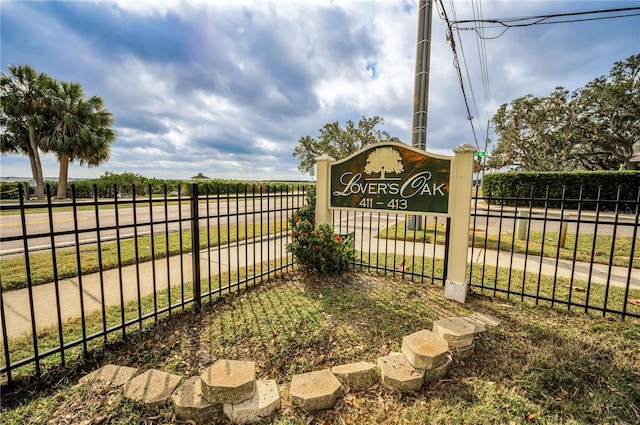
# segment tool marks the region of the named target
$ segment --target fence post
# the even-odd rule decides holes
[[[331,212],[329,208],[330,202],[330,165],[335,159],[325,154],[317,158],[316,157],[317,167],[316,196],[316,207],[315,216],[316,224],[325,223],[333,224]]]
[[[528,224],[529,212],[528,210],[518,210],[517,229],[517,238],[520,240],[526,240],[528,236],[527,233]]]
[[[568,229],[568,222],[564,221],[564,216],[565,215],[561,216],[561,223],[560,230],[558,234],[558,247],[561,248],[565,248]]]
[[[200,242],[199,238],[200,234],[199,223],[199,202],[198,183],[190,183],[191,226],[192,270],[194,307],[196,312],[200,312],[201,308],[201,285],[200,262]]]
[[[464,144],[454,149],[455,156],[452,162],[450,181],[450,195],[449,212],[451,219],[451,224],[445,285],[445,298],[465,303],[468,286],[466,281],[470,217],[474,159],[475,148],[468,144]]]

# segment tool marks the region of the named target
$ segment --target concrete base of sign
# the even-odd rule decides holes
[[[468,283],[455,282],[450,280],[445,280],[445,299],[448,299],[456,301],[460,303],[465,303],[468,290]]]

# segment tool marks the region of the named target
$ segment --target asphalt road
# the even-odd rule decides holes
[[[151,233],[152,229],[151,222],[161,222],[153,225],[153,233],[174,232],[191,229],[191,208],[188,201],[178,205],[173,203],[165,206],[160,200],[151,209],[148,202],[136,204],[135,211],[131,204],[123,206],[119,205],[117,210],[112,206],[89,210],[78,210],[74,215],[74,211],[65,211],[53,212],[50,219],[48,213],[30,213],[25,215],[26,227],[29,237],[28,252],[51,249],[52,243],[51,232],[57,233],[54,239],[56,249],[76,245],[76,232],[79,245],[95,243],[98,238],[103,242],[119,238],[124,239]],[[199,227],[232,225],[248,222],[274,222],[286,220],[291,213],[291,209],[303,204],[303,196],[283,197],[242,198],[219,201],[213,199],[199,202]],[[0,256],[23,254],[25,244],[22,240],[22,220],[19,214],[0,216]],[[260,212],[269,209],[270,213]]]
[[[50,219],[48,213],[30,213],[25,215],[27,232],[29,236],[28,251],[50,250],[53,242],[57,248],[94,243],[99,239],[104,242],[119,238],[123,239],[154,233],[174,232],[191,229],[190,201],[183,201],[180,206],[173,201],[166,204],[160,200],[150,207],[148,201],[141,201],[133,208],[132,204],[119,205],[117,211],[113,206],[103,207],[98,210],[78,210],[75,215],[73,211],[53,212]],[[219,202],[215,199],[199,202],[200,227],[233,225],[249,222],[285,221],[293,210],[304,203],[303,196],[288,197],[233,198]],[[638,237],[638,224],[635,215],[618,215],[616,224],[616,216],[612,214],[600,214],[597,221],[594,212],[582,212],[579,223],[576,211],[564,211],[569,233],[601,234],[634,237]],[[470,228],[480,230],[489,229],[489,233],[517,232],[517,213],[512,209],[493,208],[489,210],[484,206],[480,206],[470,220]],[[0,215],[0,256],[24,254],[21,215]],[[533,231],[557,232],[561,226],[559,210],[532,210],[530,224],[524,223]],[[368,213],[363,211],[357,213],[372,216],[367,221],[378,221],[382,223],[404,219],[404,215]],[[260,212],[268,208],[272,213]],[[52,241],[51,232],[57,233]],[[150,222],[162,222],[152,226]]]

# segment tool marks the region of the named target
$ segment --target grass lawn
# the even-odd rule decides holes
[[[151,235],[138,237],[137,244],[135,239],[123,239],[118,247],[118,242],[106,242],[101,244],[102,270],[119,268],[118,255],[120,253],[120,261],[123,266],[136,264],[136,257],[139,262],[149,261],[153,258],[164,258],[168,255],[176,255],[191,252],[191,231],[156,234],[152,239]],[[287,222],[258,223],[206,228],[200,230],[200,245],[202,249],[252,238],[275,234],[286,229]],[[0,259],[0,274],[2,274],[2,285],[4,290],[20,289],[27,286],[26,270],[24,256]],[[37,285],[54,281],[51,252],[29,254],[32,284]],[[56,250],[56,261],[59,279],[74,277],[78,275],[78,263],[75,247]],[[83,274],[99,272],[99,258],[97,245],[87,245],[80,248],[80,266]]]
[[[157,368],[187,377],[197,375],[219,358],[255,360],[259,379],[277,379],[282,399],[282,409],[267,422],[275,424],[531,424],[640,424],[640,319],[621,320],[565,311],[474,293],[466,305],[444,300],[442,286],[364,272],[348,273],[336,278],[305,274],[295,270],[238,294],[233,293],[204,305],[200,315],[187,309],[129,336],[126,341],[115,340],[102,349],[91,351],[88,360],[68,358],[67,367],[49,369],[38,382],[24,378],[10,392],[4,389],[0,422],[10,424],[70,423],[149,424],[177,423],[170,407],[145,408],[123,398],[118,390],[93,391],[75,385],[81,376],[107,363],[150,369]],[[501,326],[490,328],[476,339],[476,350],[470,358],[454,363],[446,378],[415,393],[402,395],[379,386],[361,392],[348,391],[331,410],[308,414],[292,406],[287,393],[292,375],[361,360],[373,362],[386,351],[400,351],[402,337],[421,329],[430,329],[435,320],[449,316],[467,315],[480,311],[500,317]],[[213,423],[227,423],[224,417]]]

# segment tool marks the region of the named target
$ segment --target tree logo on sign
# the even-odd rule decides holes
[[[390,147],[386,147],[382,148],[379,148],[375,150],[368,156],[364,170],[366,174],[380,173],[380,179],[384,181],[386,173],[402,173],[404,169],[402,162],[402,158],[399,152]]]

